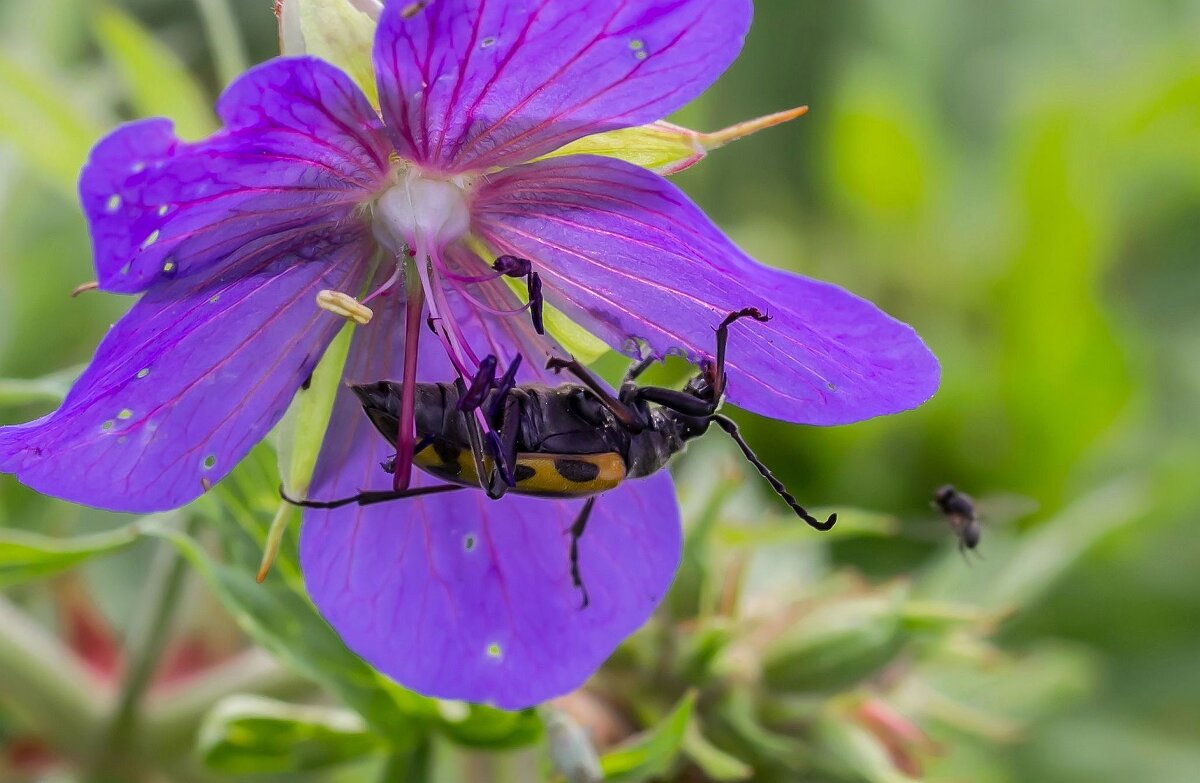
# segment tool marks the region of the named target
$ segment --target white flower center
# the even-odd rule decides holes
[[[458,177],[454,180],[430,178],[414,169],[400,172],[399,181],[380,196],[373,206],[374,229],[377,237],[384,246],[398,254],[406,246],[412,247],[419,237],[425,241],[444,247],[466,234],[470,226],[470,212],[468,206],[468,189],[471,183]]]

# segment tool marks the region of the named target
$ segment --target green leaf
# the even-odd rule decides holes
[[[17,406],[35,403],[51,403],[58,404],[62,402],[74,381],[82,371],[82,366],[78,366],[36,379],[0,379],[0,406]]]
[[[512,749],[526,746],[538,741],[543,733],[542,721],[535,711],[508,712],[480,705],[474,705],[457,702],[440,702],[441,719],[438,725],[442,733],[458,745],[495,750]]]
[[[146,525],[144,533],[171,541],[204,578],[222,604],[246,633],[283,663],[335,693],[396,747],[403,747],[424,738],[435,715],[432,702],[403,690],[384,678],[346,648],[342,641],[317,613],[311,603],[285,580],[272,578],[263,584],[255,582],[251,569],[231,567],[215,560],[191,537],[162,525]]]
[[[112,7],[103,7],[96,12],[94,28],[97,40],[107,57],[116,67],[125,85],[134,108],[139,115],[170,117],[175,123],[177,131],[182,137],[192,139],[202,138],[216,128],[216,121],[211,106],[211,101],[181,61],[134,18]]]
[[[600,762],[607,781],[647,781],[667,774],[682,753],[688,727],[691,723],[697,695],[694,690],[685,695],[671,713],[650,730],[639,735],[626,745],[603,756]]]
[[[199,736],[198,751],[205,766],[214,771],[230,775],[310,772],[349,762],[380,751],[384,747],[381,739],[372,733],[359,715],[349,710],[324,707],[302,706],[260,697],[239,695],[228,698],[218,704],[206,719]]]
[[[80,167],[87,158],[90,148],[102,131],[101,126],[80,110],[65,85],[65,77],[32,69],[0,52],[0,139],[0,143],[13,146],[30,169],[44,177],[72,200],[76,197],[75,188]]]
[[[754,773],[753,768],[739,759],[715,746],[704,736],[698,723],[694,721],[688,728],[685,734],[683,749],[686,756],[703,771],[707,779],[718,781],[733,781],[750,779]]]
[[[11,529],[0,529],[0,589],[59,574],[97,556],[114,552],[134,543],[139,537],[139,522],[110,532],[65,539],[54,538]]]
[[[815,535],[813,530],[792,517],[772,515],[761,524],[752,526],[740,525],[720,525],[715,532],[717,540],[723,547],[765,547],[781,545],[824,545],[836,540],[866,537],[886,537],[895,535],[899,529],[899,521],[895,516],[858,509],[825,509],[817,507],[811,510],[815,516],[822,518],[836,510],[838,517],[837,523],[831,530]]]

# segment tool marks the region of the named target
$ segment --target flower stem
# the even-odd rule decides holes
[[[138,609],[125,643],[126,671],[109,724],[106,747],[110,760],[120,758],[134,743],[138,727],[139,707],[157,669],[163,651],[168,641],[187,572],[186,562],[171,543],[163,542],[157,552],[144,588],[144,598]],[[197,523],[191,519],[184,528],[189,535]]]
[[[105,709],[95,684],[74,656],[44,628],[4,598],[0,597],[0,698],[0,704],[23,717],[33,731],[60,751],[74,758],[83,758],[91,752]]]
[[[228,0],[195,0],[206,34],[215,63],[216,71],[222,85],[228,85],[248,68],[249,62],[244,43]]]

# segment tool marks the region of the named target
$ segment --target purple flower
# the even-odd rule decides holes
[[[354,335],[344,377],[361,382],[403,377],[442,382],[472,371],[491,353],[505,366],[523,354],[522,382],[556,380],[539,369],[558,346],[539,332],[512,288],[479,254],[530,259],[547,302],[613,346],[701,358],[712,352],[713,330],[726,313],[751,306],[771,311],[771,323],[734,326],[728,352],[729,401],[771,417],[805,424],[841,424],[915,407],[937,386],[938,364],[911,329],[835,286],[760,265],[735,247],[682,192],[656,174],[615,159],[578,155],[538,159],[585,135],[654,122],[696,97],[734,60],[751,19],[750,0],[435,0],[416,13],[410,0],[390,0],[380,18],[374,54],[382,117],[346,74],[317,59],[284,57],[254,69],[229,88],[218,105],[224,130],[197,144],[180,141],[164,119],[128,124],[97,145],[80,181],[102,289],[143,296],[109,334],[57,413],[0,431],[0,468],[46,494],[114,510],[146,512],[183,505],[220,478],[277,422],[343,323],[330,310],[368,321]],[[497,503],[471,490],[371,507],[306,512],[300,552],[310,596],[351,648],[406,687],[439,696],[521,708],[578,687],[624,637],[641,625],[667,590],[680,555],[680,520],[671,482],[666,473],[625,484],[600,498],[579,552],[592,601],[583,611],[569,573],[567,533],[580,503],[510,496]],[[380,465],[391,453],[349,392],[339,394],[311,488],[313,497],[334,498],[392,484]],[[406,297],[402,271],[407,262],[420,273]],[[404,310],[424,298],[428,311]]]

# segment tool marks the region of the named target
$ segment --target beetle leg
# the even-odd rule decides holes
[[[586,609],[590,602],[590,598],[581,576],[578,559],[579,555],[579,542],[586,529],[587,523],[594,506],[596,498],[592,497],[587,500],[569,531],[571,536],[570,553],[570,566],[573,585],[582,592],[582,602],[580,609]]]
[[[637,400],[654,403],[686,416],[702,418],[708,418],[715,414],[719,406],[717,402],[705,400],[686,392],[658,387],[635,387],[632,392],[632,397]]]
[[[720,400],[724,393],[726,384],[725,367],[725,354],[729,327],[736,321],[746,317],[752,318],[761,323],[770,321],[770,316],[753,307],[749,307],[729,314],[718,327],[716,339],[717,345],[715,366],[711,370],[713,377],[710,379],[713,391],[713,400]]]
[[[643,359],[637,363],[630,366],[625,374],[622,385],[633,383],[656,362],[656,358],[652,356]]]
[[[600,380],[574,358],[565,359],[557,357],[552,357],[547,361],[546,368],[556,373],[565,370],[576,378],[600,400],[626,429],[633,433],[642,432],[647,426],[643,417],[633,408],[614,397]]]
[[[353,496],[331,501],[320,501],[308,499],[294,499],[288,496],[282,487],[280,487],[280,497],[286,502],[292,505],[304,508],[321,509],[334,509],[349,505],[356,504],[360,506],[367,506],[394,500],[437,494],[464,489],[463,486],[448,484],[429,487],[424,487],[399,491],[365,491]]]
[[[520,434],[522,413],[525,400],[524,395],[518,395],[510,391],[504,398],[502,418],[500,425],[500,453],[503,459],[497,464],[505,467],[504,478],[509,487],[515,486],[516,482],[513,472],[517,464],[518,440]]]

